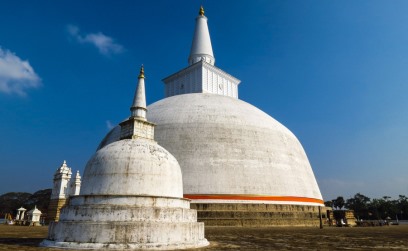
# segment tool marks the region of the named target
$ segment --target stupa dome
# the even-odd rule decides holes
[[[148,106],[148,120],[156,123],[155,134],[155,140],[173,154],[180,164],[183,175],[183,182],[184,196],[198,202],[215,202],[238,201],[274,203],[321,204],[322,197],[306,154],[302,146],[294,134],[288,129],[269,115],[252,105],[236,98],[208,93],[194,93],[173,96],[160,100]],[[103,140],[99,147],[103,149],[109,146],[119,138],[120,126],[116,126]]]
[[[177,160],[165,149],[152,140],[140,139],[126,139],[115,142],[101,149],[94,154],[89,161],[85,169],[83,179],[83,185],[81,188],[81,195],[116,195],[118,194],[125,195],[159,196],[170,197],[183,197],[182,178],[181,171]]]
[[[318,210],[324,203],[311,166],[302,145],[292,132],[269,115],[254,106],[238,99],[238,87],[241,81],[216,66],[207,23],[203,8],[200,8],[199,14],[196,18],[196,26],[187,67],[163,79],[165,86],[165,98],[148,106],[148,120],[156,124],[154,139],[174,156],[180,165],[183,176],[183,186],[184,198],[191,199],[191,207],[197,209],[199,220],[209,225],[315,225],[318,218]],[[120,139],[123,121],[103,139],[98,148],[102,149]]]
[[[185,197],[193,199],[211,199],[218,195],[247,201],[252,196],[264,197],[277,196],[290,196],[294,202],[320,202],[322,198],[312,170],[304,150],[295,135],[284,126],[267,114],[254,106],[238,99],[221,95],[205,93],[178,95],[166,98],[148,106],[149,113],[148,119],[156,124],[155,139],[173,154],[179,162],[182,169]],[[210,195],[205,198],[197,195]]]

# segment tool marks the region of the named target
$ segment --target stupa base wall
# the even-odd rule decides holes
[[[206,240],[196,243],[169,244],[167,243],[152,243],[140,244],[136,243],[116,244],[87,243],[65,242],[58,242],[54,241],[44,240],[41,244],[41,246],[48,247],[52,247],[68,249],[89,249],[100,250],[104,249],[117,250],[166,250],[185,249],[189,249],[203,247],[209,245],[208,241]]]
[[[319,210],[318,206],[305,205],[271,204],[242,204],[226,203],[220,204],[214,203],[210,204],[204,203],[191,203],[191,208],[197,210],[197,218],[198,222],[203,222],[207,226],[244,226],[248,227],[269,226],[320,226]]]
[[[96,249],[174,249],[195,248],[205,246],[209,244],[204,237],[204,223],[180,223],[142,222],[131,222],[127,223],[123,222],[61,222],[56,223],[51,223],[49,231],[48,239],[41,243],[42,246],[78,249],[87,249],[91,248]]]
[[[187,200],[183,199],[159,197],[147,197],[127,196],[127,202],[138,202],[140,205],[116,204],[103,204],[109,202],[119,202],[126,201],[126,196],[119,197],[115,196],[78,196],[69,201],[69,205],[62,208],[59,222],[51,222],[49,226],[48,238],[41,243],[41,246],[79,249],[181,249],[202,247],[209,244],[204,235],[204,224],[197,222],[196,211],[189,208]],[[178,203],[183,207],[155,207],[151,205],[164,200],[164,204],[174,206]]]

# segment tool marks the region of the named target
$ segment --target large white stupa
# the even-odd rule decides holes
[[[318,225],[318,207],[323,206],[323,200],[309,161],[301,144],[293,133],[269,115],[250,104],[238,99],[238,86],[240,81],[216,66],[207,23],[207,18],[202,7],[196,19],[196,25],[191,50],[188,59],[189,66],[164,79],[165,87],[165,98],[148,106],[149,112],[148,119],[157,125],[155,139],[175,156],[180,164],[183,175],[184,197],[192,200],[192,207],[199,209],[199,219],[212,225]],[[101,143],[99,149],[105,147],[119,139],[120,124],[110,132]]]
[[[51,222],[48,237],[41,245],[45,246],[81,249],[167,249],[194,248],[208,245],[208,241],[204,237],[204,223],[197,223],[197,211],[190,208],[190,201],[183,198],[182,174],[178,162],[169,152],[154,141],[154,125],[146,120],[146,109],[144,77],[143,67],[139,76],[138,86],[131,110],[131,116],[121,124],[120,136],[119,140],[100,149],[91,157],[84,171],[82,186],[78,196],[70,197],[68,204],[62,208],[58,222]]]

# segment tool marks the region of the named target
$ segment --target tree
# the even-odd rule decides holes
[[[366,218],[367,220],[369,216],[369,212],[368,210],[370,202],[370,198],[360,193],[356,193],[353,198],[347,199],[346,204],[346,205],[349,209],[354,210],[354,213],[357,219]]]
[[[331,206],[335,209],[341,209],[345,207],[354,211],[355,217],[358,219],[384,220],[390,218],[394,220],[398,218],[400,220],[408,220],[408,197],[404,195],[399,195],[399,198],[393,201],[390,196],[384,196],[378,199],[372,199],[360,193],[356,193],[354,197],[347,199],[344,203],[344,199],[341,195],[335,199],[331,201],[326,201],[325,204],[327,206]]]
[[[336,200],[333,201],[334,207],[338,207],[336,208],[341,209],[345,206],[345,201],[343,197],[342,196],[338,196],[336,199]]]
[[[325,201],[324,203],[326,207],[333,207],[333,201]]]
[[[403,195],[399,195],[399,197],[397,201],[397,211],[398,209],[397,215],[399,216],[399,220],[407,220],[408,218],[408,197],[407,197]]]

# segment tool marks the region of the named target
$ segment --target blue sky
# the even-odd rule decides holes
[[[196,18],[200,4],[205,6],[217,66],[241,80],[239,91],[240,98],[260,108],[285,125],[298,137],[307,153],[325,200],[341,195],[347,198],[359,192],[371,197],[408,195],[408,82],[408,1],[317,1],[80,1],[0,1],[0,142],[0,194],[11,191],[33,192],[52,186],[53,173],[66,159],[69,166],[82,173],[86,163],[109,128],[128,116],[140,65],[145,64],[147,97],[148,104],[164,98],[164,87],[160,80],[186,66]]]

